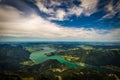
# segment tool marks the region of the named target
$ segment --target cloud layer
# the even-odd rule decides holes
[[[23,12],[14,7],[6,5],[1,5],[0,8],[0,36],[4,36],[21,37],[33,37],[42,38],[59,40],[78,41],[120,41],[120,28],[109,30],[100,29],[88,28],[73,28],[61,26],[57,24],[50,22],[49,19],[59,20],[63,20],[68,18],[66,16],[70,15],[74,15],[78,16],[82,15],[89,16],[95,12],[97,11],[96,8],[98,1],[98,0],[91,1],[93,0],[91,0],[88,4],[88,1],[86,0],[80,0],[81,2],[81,4],[79,4],[76,6],[69,7],[67,13],[66,11],[62,9],[58,9],[54,12],[55,11],[51,8],[47,8],[44,6],[48,3],[41,4],[41,1],[43,0],[37,0],[35,3],[39,8],[42,11],[46,13],[51,15],[48,20],[42,17],[35,12],[34,11],[34,10],[26,16],[27,15]],[[62,4],[64,2],[59,3],[55,2],[51,2],[50,6],[58,6]],[[107,14],[113,14],[112,10],[111,13]],[[107,9],[110,10],[112,9]],[[107,16],[106,14],[105,16]]]
[[[36,0],[36,3],[35,3],[39,9],[41,11],[47,14],[49,14],[48,20],[49,19],[50,20],[58,20],[62,21],[67,19],[67,17],[69,17],[71,15],[82,16],[80,15],[89,16],[92,14],[97,11],[97,5],[99,1],[97,0],[88,0],[90,1],[86,0],[69,0],[70,1],[66,0],[68,1],[58,0],[50,0],[52,1],[48,0]],[[62,7],[60,7],[64,4],[65,4],[67,8],[65,9],[67,10],[62,9]],[[80,3],[75,5],[72,4],[76,1],[78,3]],[[54,8],[57,7],[57,9]]]
[[[120,14],[120,5],[120,0],[117,1],[119,2],[114,3],[114,0],[112,0],[108,3],[109,4],[105,6],[105,11],[106,9],[107,14],[106,14],[101,18],[110,18],[114,17],[117,13]],[[119,19],[120,17],[120,16],[119,14]]]

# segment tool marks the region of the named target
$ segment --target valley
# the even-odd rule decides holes
[[[120,58],[119,60],[120,54],[120,46],[119,44],[111,43],[86,43],[70,42],[66,43],[62,42],[49,42],[29,43],[23,43],[17,42],[19,43],[1,43],[0,46],[0,71],[1,69],[0,75],[0,79],[3,80],[9,79],[16,80],[73,80],[73,78],[77,80],[88,80],[86,79],[93,80],[118,80],[120,77]]]

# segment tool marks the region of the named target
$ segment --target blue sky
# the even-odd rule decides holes
[[[105,42],[103,41],[110,42],[119,42],[120,40],[120,0],[0,0],[0,41],[92,41]]]

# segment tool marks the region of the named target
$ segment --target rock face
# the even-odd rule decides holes
[[[21,62],[28,60],[29,60],[29,55],[31,54],[27,51],[21,46],[12,46],[7,44],[3,44],[1,45],[0,46],[0,69],[3,70],[1,69],[15,70],[17,68],[19,68]]]

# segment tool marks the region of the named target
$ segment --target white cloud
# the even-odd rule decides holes
[[[65,11],[61,9],[59,9],[53,14],[55,14],[53,18],[53,16],[48,18],[50,20],[57,20],[62,21],[67,19],[65,16],[67,15]]]
[[[15,20],[13,21],[18,20],[20,20],[18,19],[23,17],[19,15],[21,15],[24,14],[15,8],[8,6],[0,6],[0,21],[11,21]],[[9,20],[10,18],[11,20]],[[7,12],[9,13],[6,13]],[[18,15],[18,13],[19,13],[19,14]]]
[[[46,20],[36,14],[37,13],[32,12],[31,15],[27,16],[23,15],[23,13],[14,8],[9,6],[4,6],[6,7],[0,7],[0,36],[12,36],[27,37],[25,36],[34,37],[42,38],[53,39],[62,40],[66,40],[89,41],[107,41],[105,40],[114,41],[120,41],[120,35],[119,37],[120,31],[120,29],[115,29],[108,32],[110,33],[105,34],[101,34],[108,31],[106,30],[99,30],[91,28],[90,29],[84,28],[72,28],[60,26],[56,24]],[[9,12],[12,15],[8,15]]]
[[[51,1],[49,4],[49,6],[53,7],[51,8],[47,8],[45,4],[46,4],[46,2],[41,0],[37,0],[36,3],[36,4],[40,10],[41,11],[51,16],[47,19],[52,20],[58,20],[63,21],[65,19],[66,13],[64,10],[60,9],[54,10],[55,5],[56,6],[59,6],[61,4],[59,2],[55,1]]]
[[[97,11],[98,0],[88,0],[90,1],[86,0],[80,0],[81,4],[78,5],[80,6],[74,6],[70,8],[69,9],[68,15],[69,14],[79,16],[84,15],[85,16],[89,16]]]
[[[53,9],[50,9],[46,8],[46,6],[38,0],[36,3],[36,4],[40,10],[44,12],[49,14],[50,13],[54,12]]]
[[[118,1],[114,6],[113,4],[113,0],[111,0],[108,5],[105,6],[105,11],[108,13],[106,14],[102,17],[102,19],[106,18],[110,18],[114,17],[116,13],[120,12],[120,0],[118,0]]]
[[[40,10],[41,11],[51,16],[47,18],[50,20],[58,20],[62,21],[67,19],[68,16],[72,15],[81,16],[83,14],[85,16],[89,16],[97,11],[97,8],[98,0],[88,0],[90,1],[86,0],[80,0],[81,4],[79,4],[79,6],[74,5],[72,6],[73,3],[67,4],[69,1],[55,1],[51,0],[48,4],[47,1],[37,0],[36,3],[36,4]],[[66,3],[65,5],[70,7],[66,8],[66,12],[65,10],[61,8],[57,8],[57,9],[58,10],[54,9],[57,5],[58,6],[62,5],[63,2]],[[48,8],[46,6],[47,3],[47,6],[51,6]]]
[[[66,14],[69,15],[74,15],[79,16],[84,15],[85,16],[89,16],[96,12],[97,12],[97,10],[98,0],[88,0],[90,1],[86,0],[80,0],[81,2],[82,3],[78,5],[80,6],[74,6],[68,9],[70,11]]]
[[[81,0],[82,4],[80,6],[84,9],[83,12],[84,15],[89,16],[95,12],[97,11],[98,0],[88,0],[90,1],[86,0]]]
[[[83,12],[83,8],[75,6],[69,9],[69,14],[71,15],[75,14],[73,15],[80,16]]]
[[[50,6],[60,6],[62,4],[58,1],[55,1],[51,0]]]

